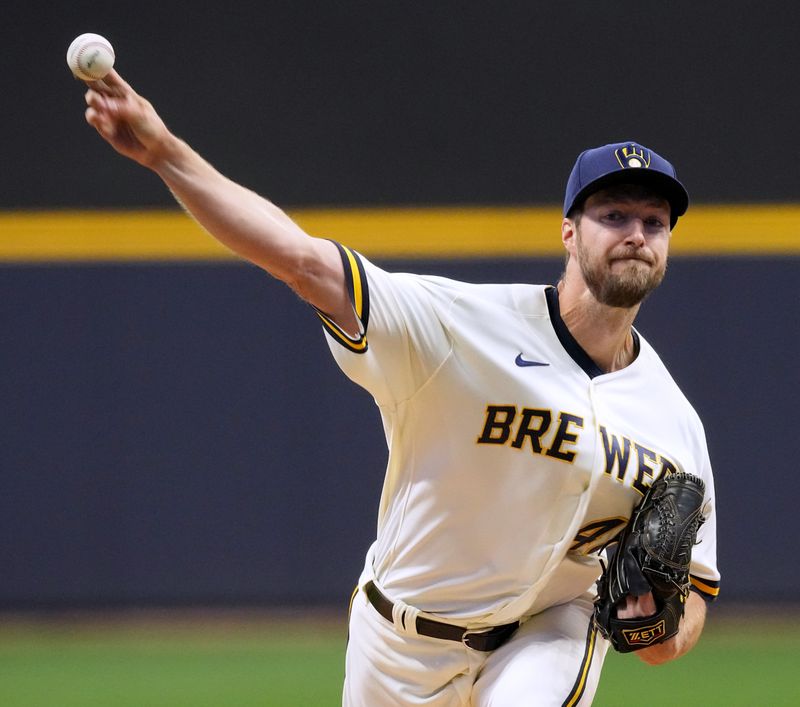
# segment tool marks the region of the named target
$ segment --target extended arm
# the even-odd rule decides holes
[[[358,327],[346,291],[343,268],[337,248],[329,241],[309,236],[280,209],[264,198],[223,176],[184,142],[170,132],[151,104],[135,92],[114,70],[103,81],[90,83],[86,96],[86,119],[118,152],[157,173],[187,211],[213,236],[228,248],[259,266],[287,284],[308,302],[330,316],[346,331],[354,333]]]

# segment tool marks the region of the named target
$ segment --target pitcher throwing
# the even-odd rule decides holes
[[[696,644],[704,624],[706,603],[717,596],[714,486],[702,423],[649,343],[632,325],[643,300],[664,278],[672,228],[688,207],[688,196],[669,162],[643,145],[627,141],[587,150],[578,157],[567,184],[560,235],[567,258],[564,274],[555,285],[475,285],[443,278],[389,273],[345,245],[308,235],[271,202],[224,177],[167,128],[153,108],[113,71],[88,89],[86,120],[119,152],[157,173],[177,199],[212,236],[287,284],[312,306],[323,325],[332,354],[346,375],[375,396],[390,452],[378,514],[378,529],[352,601],[343,702],[348,706],[379,707],[395,705],[510,707],[591,704],[608,644],[593,619],[595,591],[609,543],[624,531],[633,512],[655,481],[675,474],[698,478],[700,515],[684,554],[689,569],[675,605],[673,636],[640,620],[662,611],[660,595],[648,571],[603,615],[645,627],[627,647],[648,663],[662,663],[682,656]],[[362,430],[353,430],[352,439],[343,439],[341,473],[376,473],[353,464]]]

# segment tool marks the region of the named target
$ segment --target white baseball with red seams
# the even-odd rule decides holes
[[[106,76],[113,66],[115,59],[114,49],[108,40],[99,34],[91,33],[84,33],[74,39],[67,50],[66,58],[68,66],[76,78],[86,81],[99,80]]]

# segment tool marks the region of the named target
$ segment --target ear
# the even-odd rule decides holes
[[[561,233],[562,243],[571,257],[575,255],[576,248],[577,224],[573,219],[565,218],[562,220]]]

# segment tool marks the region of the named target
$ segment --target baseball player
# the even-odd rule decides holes
[[[691,588],[677,635],[636,652],[646,663],[662,663],[685,654],[698,640],[705,620],[705,604],[718,595],[713,478],[701,422],[646,339],[632,326],[641,302],[664,278],[671,230],[688,207],[688,196],[669,162],[637,142],[606,145],[580,154],[568,181],[560,236],[568,258],[558,285],[474,285],[442,278],[388,273],[345,245],[309,236],[272,203],[224,177],[166,128],[152,106],[114,72],[88,89],[86,119],[119,152],[156,172],[193,217],[221,242],[286,283],[317,311],[334,357],[347,376],[375,396],[390,451],[378,516],[378,531],[352,599],[343,702],[347,705],[509,706],[584,705],[592,702],[607,646],[592,620],[595,583],[601,573],[601,551],[621,530],[654,479],[671,472],[688,471],[705,481],[703,519],[691,557]],[[648,616],[657,610],[652,592],[626,598],[617,611],[619,618]],[[356,438],[343,443],[357,451]]]

